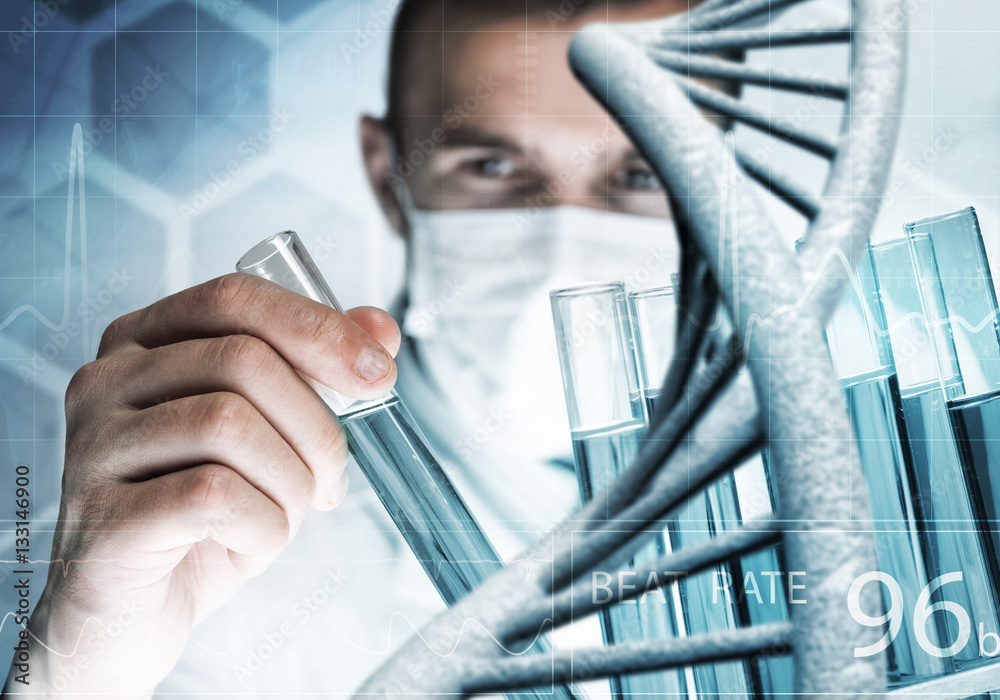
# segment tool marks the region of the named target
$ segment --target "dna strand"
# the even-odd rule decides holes
[[[885,692],[885,665],[881,655],[855,657],[855,650],[877,643],[882,631],[855,623],[845,604],[851,584],[872,565],[874,549],[864,481],[844,402],[825,344],[824,327],[842,294],[850,267],[865,248],[889,176],[901,111],[905,58],[905,13],[903,0],[852,0],[844,25],[772,26],[788,10],[813,0],[707,0],[686,14],[652,22],[584,27],[571,42],[570,62],[579,79],[615,118],[656,171],[668,191],[681,239],[680,316],[675,352],[666,381],[664,408],[651,418],[648,437],[637,458],[615,483],[479,588],[427,625],[365,682],[357,697],[460,695],[497,692],[771,654],[793,654],[796,693],[862,698]],[[809,604],[794,606],[789,620],[716,633],[532,655],[516,654],[542,633],[661,586],[782,542],[788,569],[809,572]],[[593,570],[616,571],[672,510],[766,445],[780,510],[773,519],[744,525],[640,567],[635,580],[650,582],[629,591],[611,583],[613,596],[595,603],[590,579]],[[767,161],[745,151],[701,110],[829,162],[825,187],[815,194]],[[813,94],[844,103],[837,137],[761,109],[738,95],[746,84],[774,91]],[[745,50],[803,49],[826,44],[850,44],[849,76],[839,78],[742,62]],[[795,252],[768,217],[766,197],[780,198],[808,220],[807,234]],[[860,605],[869,612],[883,606],[876,587],[867,587]],[[719,307],[731,318],[727,333],[710,325]]]

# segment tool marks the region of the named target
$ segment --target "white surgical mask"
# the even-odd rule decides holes
[[[549,298],[551,289],[595,281],[624,280],[629,288],[669,284],[679,265],[679,250],[673,221],[569,206],[538,209],[431,211],[413,209],[410,213],[408,299],[403,324],[429,388],[441,398],[450,415],[435,417],[449,422],[450,447],[462,461],[475,463],[477,452],[488,451],[540,462],[571,457],[571,443]]]

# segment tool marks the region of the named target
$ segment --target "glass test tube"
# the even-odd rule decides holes
[[[928,580],[959,571],[964,579],[938,587],[931,601],[952,601],[963,607],[973,620],[972,639],[959,650],[941,657],[945,671],[980,661],[977,624],[981,622],[989,629],[996,629],[998,612],[993,572],[997,562],[989,556],[989,540],[985,537],[972,488],[964,473],[955,434],[948,411],[949,400],[960,394],[962,384],[953,337],[948,325],[942,288],[932,250],[928,245],[918,245],[920,252],[915,255],[913,243],[905,238],[871,247],[876,281],[885,318],[887,332],[896,369],[911,469],[911,494]],[[928,643],[945,649],[957,641],[960,633],[955,616],[937,614],[927,626]]]
[[[774,604],[769,599],[769,580],[763,577],[764,597],[759,601],[743,594],[743,584],[752,578],[760,583],[764,571],[781,572],[774,549],[744,557],[740,562],[730,562],[680,582],[677,589],[683,613],[682,624],[685,634],[701,634],[733,629],[743,624],[787,619],[783,588],[776,585]],[[677,335],[677,300],[674,286],[662,286],[630,292],[627,296],[629,319],[637,363],[640,386],[648,420],[657,410]],[[741,490],[747,496],[752,489],[740,489],[734,474],[727,474],[708,487],[704,493],[696,494],[668,521],[667,530],[670,546],[681,548],[703,541],[717,532],[739,526],[742,520],[740,500]],[[722,664],[702,665],[688,670],[698,693],[741,697],[754,693],[774,694],[792,689],[792,659],[774,658],[757,661],[733,661]],[[743,486],[756,480],[756,495],[766,497],[765,509],[769,514],[771,505],[761,459],[755,459],[741,467]]]
[[[898,582],[904,601],[914,604],[929,580],[914,510],[912,480],[914,471],[902,412],[898,381],[887,334],[882,331],[886,326],[876,284],[871,252],[866,250],[852,273],[843,299],[834,312],[827,330],[827,338],[835,370],[842,384],[867,486],[875,532],[877,569],[889,574]],[[901,629],[887,650],[887,674],[890,685],[903,685],[943,675],[950,668],[946,662],[922,649],[915,634],[912,616],[902,615]],[[936,629],[927,629],[928,637],[936,646],[941,646]],[[889,591],[883,588],[885,608],[890,609]]]
[[[584,502],[590,501],[618,476],[636,457],[645,434],[645,421],[638,387],[633,354],[628,342],[624,287],[621,281],[555,290],[550,293],[581,498]],[[614,644],[675,636],[673,602],[666,589],[660,589],[638,600],[629,600],[606,609],[602,617],[602,626],[606,644]],[[684,674],[676,670],[611,678],[612,693],[617,697],[678,695],[688,692]],[[629,565],[654,559],[666,553],[663,536],[637,550]]]
[[[502,566],[502,561],[429,447],[411,415],[394,390],[377,400],[367,401],[351,399],[304,376],[336,416],[347,435],[351,453],[424,569],[447,604],[452,605]],[[256,275],[342,312],[342,308],[295,232],[285,231],[265,239],[245,254],[236,265],[237,271]],[[574,693],[564,686],[558,686],[507,694],[507,698],[553,698],[572,700]],[[545,640],[540,638],[530,650],[541,653],[551,648]]]
[[[959,448],[959,454],[985,529],[989,532],[990,559],[995,561],[1000,550],[1000,439],[1000,332],[997,298],[978,220],[974,209],[970,207],[959,211],[910,223],[904,227],[916,258],[933,255],[941,283],[947,324],[953,339],[960,377],[945,378],[948,407]]]

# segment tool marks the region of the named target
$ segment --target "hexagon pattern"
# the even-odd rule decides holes
[[[357,280],[373,236],[382,235],[360,166],[356,140],[356,116],[364,101],[376,113],[381,109],[380,75],[361,76],[361,61],[344,61],[340,47],[370,5],[385,5],[386,0],[5,0],[0,3],[0,151],[0,493],[7,494],[14,463],[32,465],[37,522],[54,522],[58,508],[65,423],[62,401],[70,376],[95,355],[101,332],[114,317],[147,305],[172,292],[230,270],[245,247],[277,228],[297,227],[306,239],[321,246],[330,278]],[[397,281],[395,272],[382,277],[369,275],[344,295],[353,302],[387,305]],[[67,271],[66,223],[72,164],[71,138],[77,122],[81,128],[86,201],[75,180]],[[31,601],[37,599],[45,580],[51,525],[42,525],[31,545],[35,568]],[[16,603],[9,585],[13,564],[0,562],[0,617]],[[18,629],[6,623],[0,631],[0,667],[8,667]],[[375,40],[364,66],[377,67],[385,47]],[[79,217],[82,203],[86,209],[87,251],[84,265]],[[10,533],[0,530],[0,552],[11,552]],[[387,271],[402,267],[398,250],[385,261]],[[86,316],[87,343],[80,331]]]

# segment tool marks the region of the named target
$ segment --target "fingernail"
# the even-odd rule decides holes
[[[361,355],[358,362],[358,371],[361,377],[370,382],[374,382],[382,379],[389,373],[391,366],[391,359],[383,349],[374,347],[369,347],[364,350]]]
[[[331,488],[328,494],[328,501],[331,507],[339,505],[345,497],[347,492],[349,479],[348,473],[345,469],[339,478]]]

